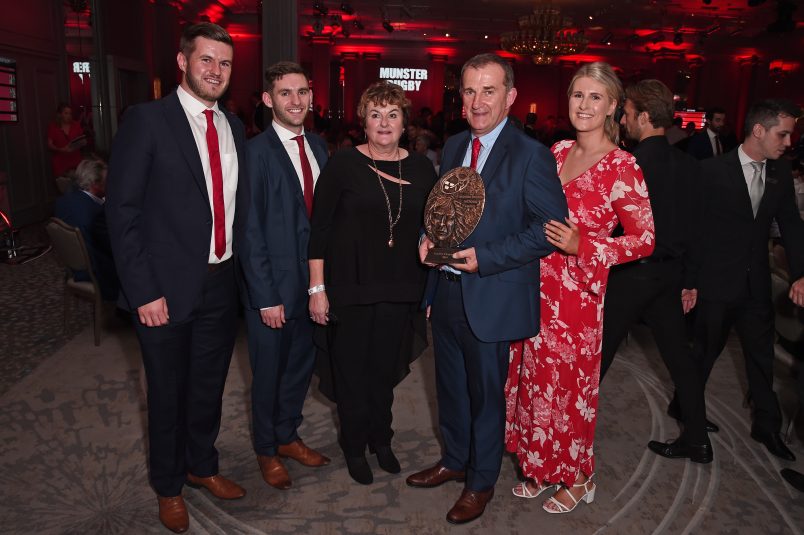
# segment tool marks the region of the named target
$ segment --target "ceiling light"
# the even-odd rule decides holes
[[[450,33],[445,33],[445,37],[450,37]]]
[[[393,25],[387,20],[382,21],[382,27],[389,33],[393,33],[394,29]]]
[[[601,44],[604,44],[609,46],[612,44],[612,40],[613,36],[611,32],[608,32],[601,40]]]
[[[328,9],[322,2],[318,2],[318,1],[313,3],[313,9],[317,11],[321,14],[323,15],[327,15],[328,13]]]
[[[519,17],[518,21],[519,29],[515,31],[502,33],[500,37],[500,45],[504,50],[517,54],[531,56],[533,62],[537,64],[550,64],[556,57],[580,53],[586,49],[589,40],[580,32],[576,31],[567,24],[559,9],[555,7],[535,7],[531,14]]]
[[[486,34],[484,35],[484,39],[488,39],[489,36]]]

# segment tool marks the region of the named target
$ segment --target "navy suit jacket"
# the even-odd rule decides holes
[[[747,285],[753,299],[771,301],[771,281],[768,254],[769,231],[773,218],[778,222],[789,263],[792,281],[804,276],[804,225],[796,205],[790,162],[783,159],[766,161],[765,189],[755,218],[747,186],[739,159],[738,151],[735,149],[724,155],[701,162],[705,204],[704,222],[698,227],[702,229],[702,238],[694,245],[692,261],[696,271],[693,278],[701,299],[733,303],[743,299]]]
[[[247,220],[245,239],[240,249],[239,259],[246,283],[243,299],[245,306],[256,310],[280,304],[284,305],[286,319],[309,316],[307,304],[308,300],[309,271],[307,253],[310,234],[310,224],[307,214],[300,180],[288,155],[273,127],[269,125],[262,133],[248,142],[246,170],[251,190],[251,204]],[[323,139],[308,132],[306,136],[320,170],[327,163],[327,146]]]
[[[57,199],[54,208],[54,215],[66,223],[79,229],[82,235],[90,255],[93,259],[99,250],[107,254],[111,253],[108,242],[108,235],[105,236],[106,244],[102,243],[104,237],[101,232],[101,227],[105,226],[104,206],[93,199],[86,193],[76,189]]]
[[[212,211],[200,157],[188,120],[175,92],[163,99],[134,106],[128,110],[113,142],[107,180],[106,213],[110,236],[121,285],[120,306],[131,311],[162,296],[166,298],[171,323],[184,322],[201,302],[204,282],[206,277],[212,231]],[[239,169],[233,230],[233,252],[235,256],[241,243],[246,213],[249,204],[248,181],[245,172],[245,128],[236,116],[221,108],[229,122],[234,140]]]
[[[558,177],[555,158],[545,146],[529,137],[508,122],[502,130],[485,163],[481,174],[485,187],[486,199],[482,217],[473,233],[461,244],[461,248],[475,247],[479,268],[477,273],[463,273],[461,278],[464,306],[469,325],[476,337],[484,342],[493,342],[524,339],[539,333],[539,286],[540,280],[539,259],[556,249],[546,241],[542,224],[551,219],[563,221],[568,214],[567,203]],[[445,172],[462,165],[471,137],[466,131],[449,138],[444,146],[441,169]],[[434,285],[438,283],[437,271],[432,270],[428,278],[428,295],[434,295]]]
[[[92,263],[93,271],[101,287],[104,298],[113,300],[117,293],[117,281],[103,205],[98,203],[86,193],[80,190],[74,190],[55,200],[54,215],[66,223],[79,229],[86,245]],[[89,274],[83,271],[74,273],[75,279],[81,281],[89,281]]]

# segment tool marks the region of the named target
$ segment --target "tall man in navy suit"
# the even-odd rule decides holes
[[[774,310],[771,298],[771,280],[768,256],[768,244],[771,221],[777,220],[789,262],[791,286],[789,297],[797,306],[804,306],[804,225],[796,205],[790,162],[782,157],[790,143],[800,109],[794,103],[783,100],[766,100],[754,104],[746,115],[744,141],[738,148],[724,155],[702,162],[705,210],[700,239],[692,249],[692,291],[686,294],[689,305],[698,306],[694,329],[694,351],[700,361],[700,372],[704,386],[733,326],[741,342],[753,405],[752,438],[766,447],[769,452],[782,459],[792,461],[796,458],[779,436],[782,417],[773,386],[774,340]]]
[[[222,396],[237,329],[238,295],[233,256],[237,255],[249,202],[248,183],[243,172],[245,133],[241,121],[217,105],[229,84],[233,58],[232,39],[224,29],[211,23],[201,23],[185,28],[176,61],[183,74],[178,90],[161,100],[131,107],[116,136],[111,153],[106,208],[109,229],[122,292],[120,305],[132,312],[142,351],[148,388],[149,479],[158,496],[160,521],[175,533],[187,530],[190,521],[181,493],[184,483],[205,487],[217,498],[232,499],[244,496],[244,489],[218,474],[218,453],[214,446],[220,426]]]
[[[240,260],[247,285],[243,298],[248,329],[249,352],[253,376],[252,403],[254,446],[263,478],[269,484],[282,490],[291,487],[290,476],[279,457],[290,457],[307,466],[321,466],[329,463],[329,459],[305,445],[296,431],[302,419],[302,409],[314,366],[313,325],[308,312],[308,291],[309,274],[307,256],[314,183],[327,160],[327,146],[320,136],[305,134],[303,124],[312,99],[308,78],[300,65],[289,62],[280,62],[268,68],[265,75],[267,86],[262,100],[273,112],[273,122],[261,134],[249,141],[246,169],[251,191],[251,203]]]
[[[505,408],[504,385],[507,376],[510,341],[535,336],[539,329],[539,258],[555,250],[545,239],[543,224],[550,219],[562,221],[568,216],[567,205],[557,174],[555,160],[547,148],[524,134],[506,119],[517,94],[510,63],[493,54],[481,54],[469,60],[462,68],[461,91],[470,131],[453,136],[445,144],[442,161],[444,172],[460,166],[472,166],[481,174],[487,195],[480,223],[452,257],[466,261],[430,271],[427,294],[432,296],[432,327],[436,365],[439,423],[444,445],[443,457],[435,466],[407,477],[408,486],[433,487],[452,480],[466,480],[464,491],[447,515],[448,522],[461,524],[479,517],[492,497],[501,466],[504,443]],[[418,249],[422,262],[433,243],[425,237]]]

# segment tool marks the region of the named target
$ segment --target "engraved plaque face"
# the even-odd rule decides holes
[[[424,223],[427,234],[437,247],[445,247],[454,248],[464,241],[475,229],[482,215],[485,201],[485,190],[481,176],[474,170],[468,167],[459,167],[451,170],[440,178],[429,195],[425,208]]]

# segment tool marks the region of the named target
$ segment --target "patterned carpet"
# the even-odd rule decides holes
[[[690,533],[769,534],[803,533],[804,496],[786,486],[777,471],[785,465],[804,470],[804,448],[799,438],[792,447],[800,459],[797,463],[781,463],[749,438],[748,412],[741,404],[744,391],[736,340],[718,362],[709,387],[709,415],[723,430],[712,437],[716,461],[706,466],[659,458],[644,448],[649,438],[672,438],[678,433],[674,422],[663,413],[668,399],[667,375],[644,332],[637,330],[619,356],[601,390],[596,501],[568,515],[548,515],[540,509],[540,500],[517,500],[509,490],[518,481],[513,460],[506,457],[493,501],[481,519],[463,527],[450,526],[443,517],[461,491],[459,483],[428,490],[407,488],[403,476],[436,461],[439,453],[434,420],[435,398],[432,354],[428,352],[416,362],[412,374],[396,389],[394,445],[404,473],[394,477],[375,468],[375,484],[363,487],[350,481],[337,447],[333,407],[313,389],[308,397],[301,434],[305,441],[333,458],[333,464],[320,469],[305,468],[289,460],[293,489],[282,492],[263,484],[250,445],[249,412],[250,375],[244,334],[240,333],[227,384],[219,445],[222,473],[245,485],[249,495],[233,503],[215,500],[205,491],[184,489],[191,516],[191,533],[210,534],[312,533],[317,534],[465,533],[682,534]],[[0,396],[0,513],[4,533],[76,533],[110,534],[168,533],[157,521],[155,498],[147,483],[144,442],[145,417],[138,346],[130,328],[118,325],[105,331],[101,346],[95,347],[88,327]],[[789,382],[780,380],[778,385],[787,414],[794,404]]]
[[[0,264],[0,376],[0,395],[7,391],[9,387],[27,375],[46,358],[51,355],[90,323],[91,307],[87,302],[71,300],[68,304],[68,314],[65,326],[63,308],[64,298],[63,289],[64,273],[58,262],[54,253],[50,252],[41,257],[22,265]],[[49,244],[49,240],[42,225],[23,228],[17,242],[27,247]]]

